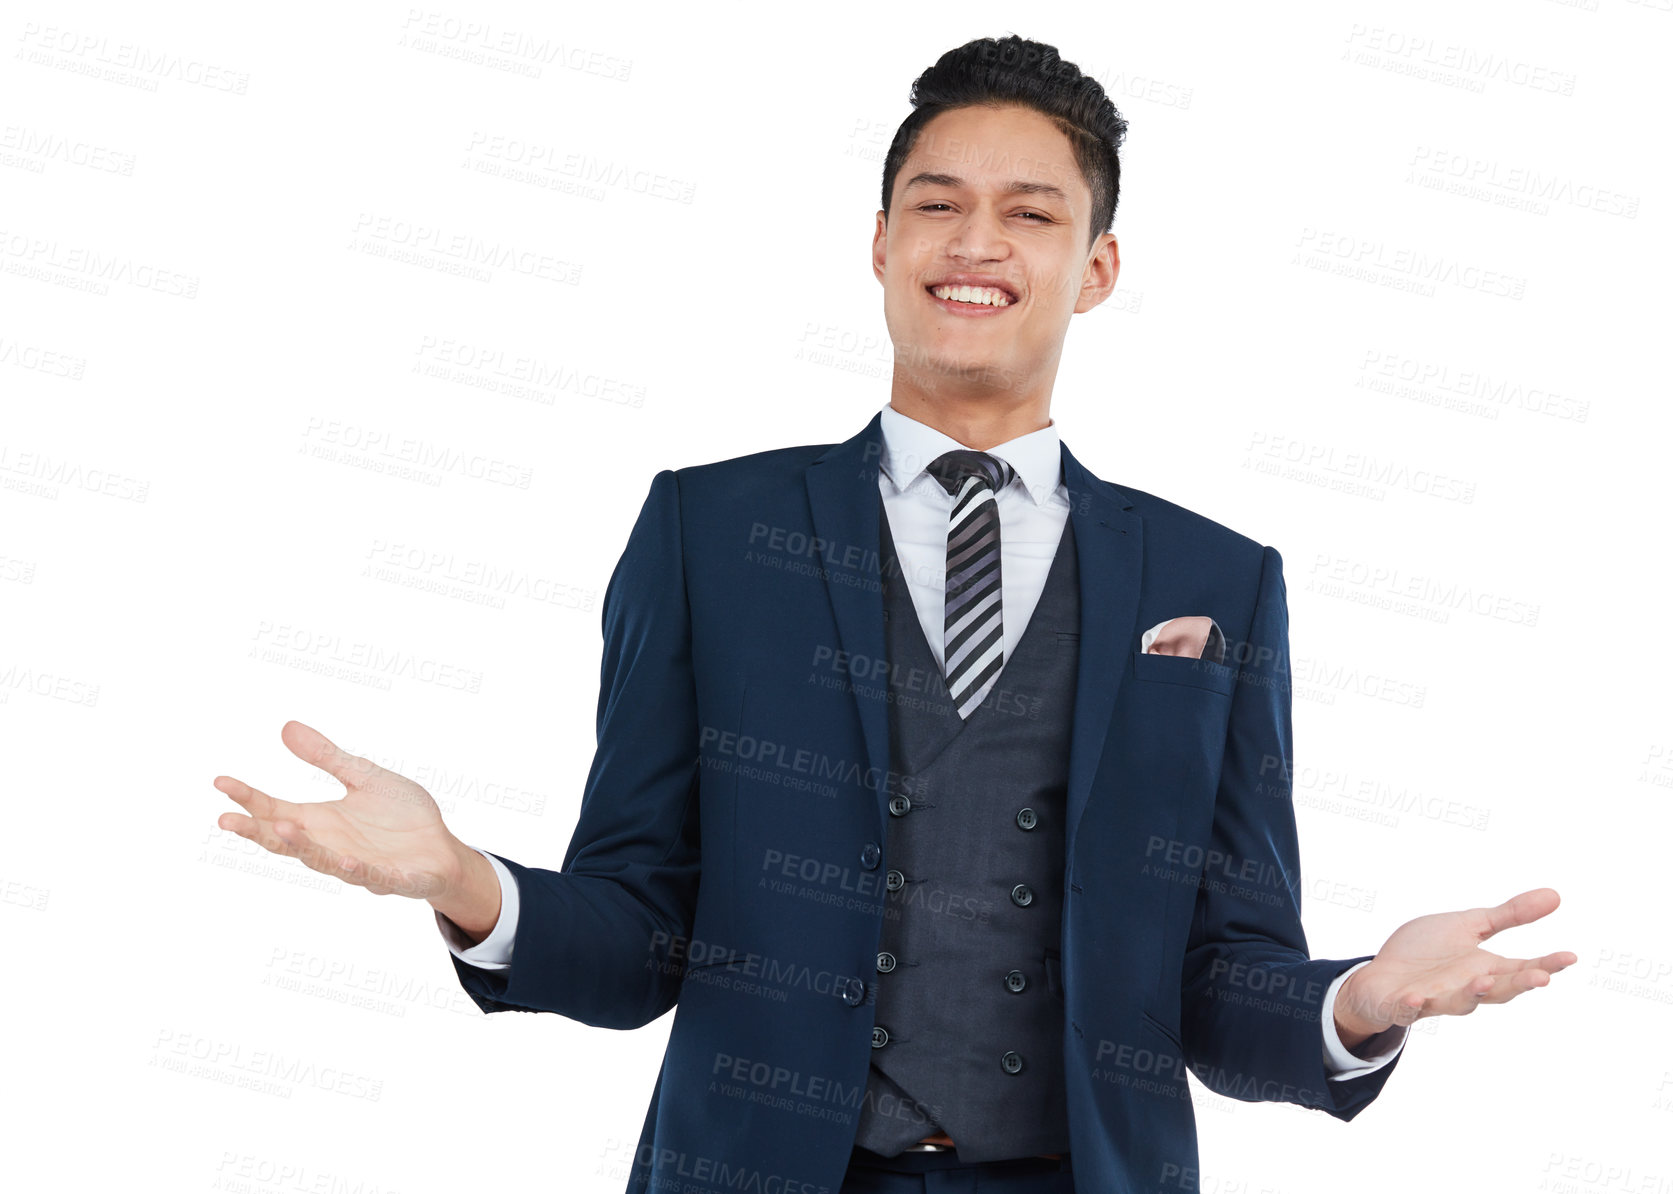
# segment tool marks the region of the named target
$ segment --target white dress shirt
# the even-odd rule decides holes
[[[880,412],[884,446],[878,483],[899,562],[936,665],[943,665],[945,628],[944,607],[946,538],[953,498],[925,467],[944,452],[967,447],[940,431],[886,406]],[[1001,526],[1001,580],[1005,658],[1012,656],[1041,595],[1070,509],[1056,423],[985,449],[1015,469],[1013,481],[995,495]],[[450,920],[437,911],[437,923],[452,953],[466,963],[488,970],[506,969],[510,963],[519,906],[516,880],[499,860],[479,849],[493,866],[501,887],[502,908],[494,929],[475,947]],[[1385,1066],[1403,1047],[1410,1028],[1393,1026],[1360,1045],[1366,1056],[1347,1051],[1336,1030],[1332,1013],[1340,986],[1364,961],[1337,976],[1325,993],[1321,1020],[1326,1071],[1331,1079],[1346,1080]]]

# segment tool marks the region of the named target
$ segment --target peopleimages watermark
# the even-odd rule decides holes
[[[809,682],[856,693],[865,698],[883,700],[896,705],[930,711],[938,715],[951,708],[952,700],[941,672],[881,656],[866,655],[820,644],[813,652]],[[1016,689],[1004,684],[995,684],[980,703],[980,708],[991,709],[995,715],[1012,715],[1039,721],[1046,698],[1038,692]]]
[[[21,46],[13,57],[154,92],[163,79],[242,96],[247,92],[250,77],[247,72],[233,70],[217,64],[120,40],[114,42],[107,36],[28,21],[17,39]]]
[[[871,791],[915,793],[927,786],[915,776],[832,756],[810,748],[754,735],[706,725],[700,729],[700,750],[706,750],[711,757],[704,765],[723,768],[751,762],[771,771],[788,772],[818,780],[831,780],[860,785]]]
[[[452,16],[435,10],[410,7],[403,21],[397,44],[451,58],[539,78],[548,65],[624,83],[628,81],[634,64],[632,60],[514,28],[498,27],[490,23]]]
[[[1295,893],[1300,889],[1300,874],[1266,859],[1252,857],[1240,859],[1223,851],[1191,842],[1151,835],[1146,844],[1145,857],[1180,871],[1158,871],[1160,876],[1190,878],[1194,883],[1220,878],[1236,883]]]

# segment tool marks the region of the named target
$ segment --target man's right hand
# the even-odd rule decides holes
[[[493,872],[484,858],[450,833],[433,798],[422,786],[367,759],[347,753],[312,728],[294,720],[282,727],[281,740],[296,756],[341,780],[347,792],[340,800],[302,804],[279,800],[230,776],[217,776],[213,785],[251,814],[223,813],[216,825],[256,842],[275,854],[297,858],[310,868],[381,895],[390,893],[429,900],[443,910],[458,902],[465,884],[485,893],[479,871]],[[490,924],[498,915],[496,883]]]

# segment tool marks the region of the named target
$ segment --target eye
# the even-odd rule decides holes
[[[1034,211],[1024,211],[1016,214],[1032,217],[1037,221],[1044,223],[1054,222],[1050,217]],[[916,210],[923,211],[930,211],[936,209],[949,209],[950,205],[943,203],[933,203],[919,206]]]

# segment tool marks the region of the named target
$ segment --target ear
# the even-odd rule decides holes
[[[1115,236],[1109,232],[1100,236],[1087,263],[1083,277],[1083,284],[1073,312],[1078,313],[1089,311],[1106,300],[1115,287],[1120,268],[1119,247]]]
[[[876,223],[872,248],[872,258],[874,274],[879,282],[883,284],[886,250],[886,215],[880,208],[876,214]]]

